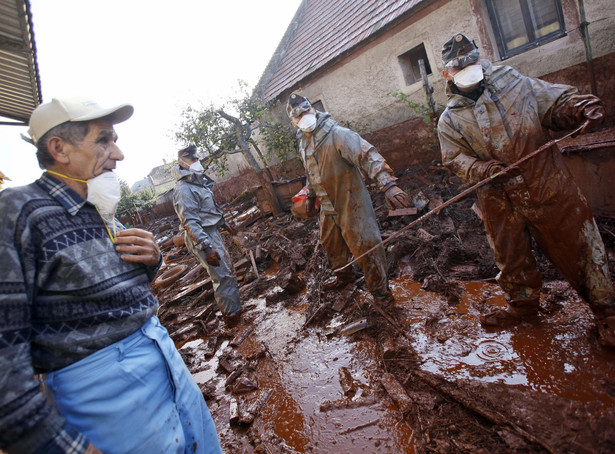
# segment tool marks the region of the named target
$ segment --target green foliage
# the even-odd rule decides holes
[[[174,134],[177,141],[183,144],[193,143],[199,151],[204,152],[208,155],[214,155],[219,149],[228,150],[234,150],[237,144],[237,139],[233,127],[223,120],[217,112],[218,108],[211,104],[207,106],[201,105],[199,109],[191,106],[186,107],[181,113],[181,121],[179,126],[179,130]]]
[[[394,97],[408,105],[413,112],[418,116],[422,118],[425,123],[433,127],[436,127],[436,120],[433,115],[432,111],[425,105],[421,103],[417,103],[412,101],[408,99],[408,95],[402,92],[393,92],[387,94]]]
[[[118,204],[116,214],[117,218],[127,215],[133,214],[142,209],[148,209],[154,206],[156,202],[155,196],[150,188],[133,193],[128,185],[125,181],[120,180],[121,198]]]
[[[280,161],[285,161],[291,156],[297,153],[298,149],[298,145],[295,136],[295,131],[290,123],[284,124],[271,121],[261,123],[260,130],[264,144],[267,149],[267,156],[271,156],[273,154],[278,157]]]
[[[255,150],[260,154],[255,142],[251,137],[254,130],[259,129],[267,152],[263,158],[271,158],[274,154],[281,160],[286,160],[291,155],[296,153],[296,143],[293,129],[288,121],[284,123],[276,121],[274,117],[275,113],[273,105],[256,96],[250,94],[246,82],[238,81],[238,89],[234,97],[219,107],[212,104],[197,107],[187,106],[181,114],[181,120],[175,135],[176,140],[182,145],[190,143],[195,144],[199,152],[206,155],[203,164],[206,168],[211,166],[216,173],[221,176],[228,172],[228,154],[239,151],[247,152],[241,149],[240,137]],[[239,123],[234,123],[222,117],[220,110],[237,119]]]
[[[362,136],[365,132],[365,127],[360,124],[361,123],[351,121],[349,120],[340,120],[339,123],[342,126],[346,128],[356,132]]]

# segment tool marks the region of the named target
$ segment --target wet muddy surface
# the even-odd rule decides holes
[[[172,217],[157,220],[150,226],[165,253],[165,265],[153,287],[162,304],[159,313],[203,392],[216,423],[224,453],[259,453],[580,452],[612,453],[615,445],[615,351],[598,346],[593,315],[586,305],[538,252],[537,257],[544,279],[539,320],[505,330],[485,329],[477,319],[490,306],[505,305],[503,294],[493,279],[497,271],[471,198],[453,206],[388,244],[387,257],[395,303],[385,309],[397,327],[373,309],[357,267],[357,282],[338,291],[324,292],[321,281],[332,275],[318,241],[317,221],[298,221],[290,216],[248,215],[234,222],[254,205],[250,200],[224,208],[235,231],[225,235],[238,277],[245,315],[237,326],[227,329],[214,303],[211,282],[178,240],[178,221]],[[431,168],[420,174],[401,175],[402,188],[425,202],[425,210],[461,191],[443,169]],[[388,218],[381,194],[372,194],[384,238],[417,217]],[[613,265],[615,221],[608,219],[597,220]]]

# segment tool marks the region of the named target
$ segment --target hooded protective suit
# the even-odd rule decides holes
[[[356,258],[382,241],[371,199],[363,181],[361,169],[382,188],[396,181],[391,169],[375,148],[355,132],[341,126],[331,119],[328,113],[317,112],[317,125],[310,136],[298,130],[300,154],[306,170],[309,195],[317,195],[321,205],[320,217],[321,241],[333,270],[346,265],[350,260],[351,252]],[[365,275],[367,287],[372,294],[384,297],[390,294],[386,270],[385,250],[381,246],[358,261]],[[352,272],[351,268],[346,268],[338,278],[347,282]]]
[[[207,270],[213,282],[214,295],[219,308],[224,316],[232,316],[240,312],[240,297],[237,282],[233,272],[231,260],[218,228],[224,224],[223,211],[216,205],[210,186],[214,183],[202,173],[197,173],[180,168],[181,176],[175,185],[174,194],[174,208],[185,230],[185,242],[189,250],[201,263]],[[220,257],[220,266],[212,266],[207,263],[202,247],[210,246],[217,251]]]
[[[541,277],[531,250],[532,238],[599,317],[615,309],[615,302],[603,243],[587,202],[574,182],[557,148],[553,147],[520,165],[520,174],[507,178],[499,184],[490,183],[477,190],[485,228],[500,271],[497,277],[511,307],[538,307],[541,285]],[[593,95],[578,95],[575,88],[526,77],[509,66],[493,66],[483,59],[484,89],[476,101],[454,92],[454,86],[449,82],[447,88],[449,102],[438,123],[443,165],[455,172],[468,186],[490,176],[489,169],[495,161],[509,165],[538,148],[549,140],[543,128],[555,130],[573,129],[583,121],[583,106],[586,101],[598,101]]]

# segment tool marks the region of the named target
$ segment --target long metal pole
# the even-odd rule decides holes
[[[423,80],[423,84],[425,91],[428,105],[432,112],[435,118],[437,115],[437,110],[435,102],[433,95],[434,90],[429,84],[425,64],[423,58],[418,60],[420,72]]]
[[[335,273],[342,271],[381,246],[385,245],[393,239],[397,237],[402,233],[436,213],[438,213],[444,208],[454,203],[483,186],[491,182],[496,178],[506,173],[562,140],[575,135],[579,133],[582,129],[588,125],[589,121],[586,121],[575,130],[558,139],[554,139],[546,143],[536,150],[520,159],[497,173],[489,177],[482,180],[445,202],[441,205],[420,217],[396,232],[389,237],[354,259],[344,266],[334,270]]]
[[[586,19],[584,1],[582,0],[578,0],[579,7],[581,32],[583,39],[585,47],[586,55],[586,60],[589,67],[591,90],[594,95],[598,96],[597,89],[597,84],[595,75],[595,71],[592,52],[591,43],[589,32],[589,23]]]

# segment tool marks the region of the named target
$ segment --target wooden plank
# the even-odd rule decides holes
[[[209,285],[213,287],[213,285],[210,277],[208,277],[201,281],[191,285],[186,288],[169,300],[169,302],[174,302],[187,295],[204,286]]]
[[[394,210],[390,210],[388,214],[389,217],[400,216],[411,215],[415,215],[418,213],[418,209],[415,207],[409,207],[411,208],[406,208]]]

